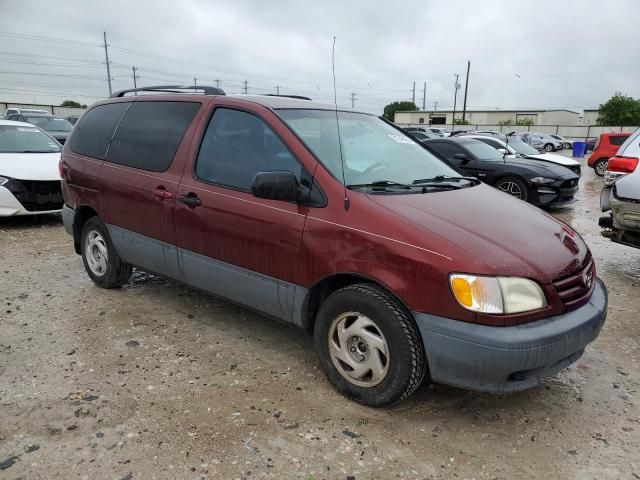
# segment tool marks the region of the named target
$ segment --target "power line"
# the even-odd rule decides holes
[[[60,43],[96,47],[100,47],[103,45],[100,44],[89,42],[73,40],[58,38],[42,36],[31,35],[18,33],[6,32],[0,32],[0,36],[11,38],[17,38],[29,40],[41,41],[45,41],[49,43]]]

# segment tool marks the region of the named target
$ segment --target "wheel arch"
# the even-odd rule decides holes
[[[409,315],[412,316],[411,311],[403,300],[395,292],[382,282],[369,276],[357,273],[347,272],[340,272],[331,274],[317,281],[309,290],[303,303],[302,312],[302,325],[309,333],[313,332],[316,316],[321,305],[331,294],[340,289],[350,285],[361,283],[366,283],[375,285],[382,289],[400,303]]]
[[[74,248],[76,253],[79,254],[81,253],[80,244],[82,229],[85,223],[91,218],[95,216],[99,216],[97,212],[94,208],[87,205],[83,205],[78,207],[74,216],[73,226],[73,230]]]

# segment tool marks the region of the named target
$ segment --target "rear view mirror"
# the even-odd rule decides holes
[[[300,198],[300,188],[294,174],[288,171],[273,171],[269,172],[258,172],[255,176],[251,188],[252,193],[255,197],[274,200],[297,202]]]

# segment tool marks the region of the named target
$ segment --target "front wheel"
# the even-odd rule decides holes
[[[524,201],[528,200],[527,199],[527,188],[524,182],[518,178],[512,177],[506,177],[501,179],[496,183],[495,187],[511,195]]]
[[[548,143],[544,145],[544,150],[547,152],[553,152],[554,150],[554,146],[552,144]]]
[[[593,167],[595,172],[597,175],[602,177],[604,176],[607,169],[607,165],[608,161],[606,158],[602,158],[598,160],[597,160]]]
[[[86,271],[94,283],[103,288],[115,288],[120,287],[127,282],[132,272],[132,266],[122,261],[112,244],[111,239],[105,226],[97,217],[92,217],[83,225],[81,236],[81,254]]]
[[[421,384],[427,369],[424,347],[415,321],[397,300],[380,287],[370,284],[355,284],[336,291],[325,300],[318,313],[314,329],[314,344],[322,367],[328,378],[339,391],[363,404],[374,407],[391,405],[407,397]]]

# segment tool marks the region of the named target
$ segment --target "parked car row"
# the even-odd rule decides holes
[[[10,108],[5,115],[5,119],[21,122],[29,123],[38,127],[47,132],[57,140],[60,144],[64,144],[73,128],[72,124],[64,118],[56,116],[44,110],[38,110],[15,108]]]

